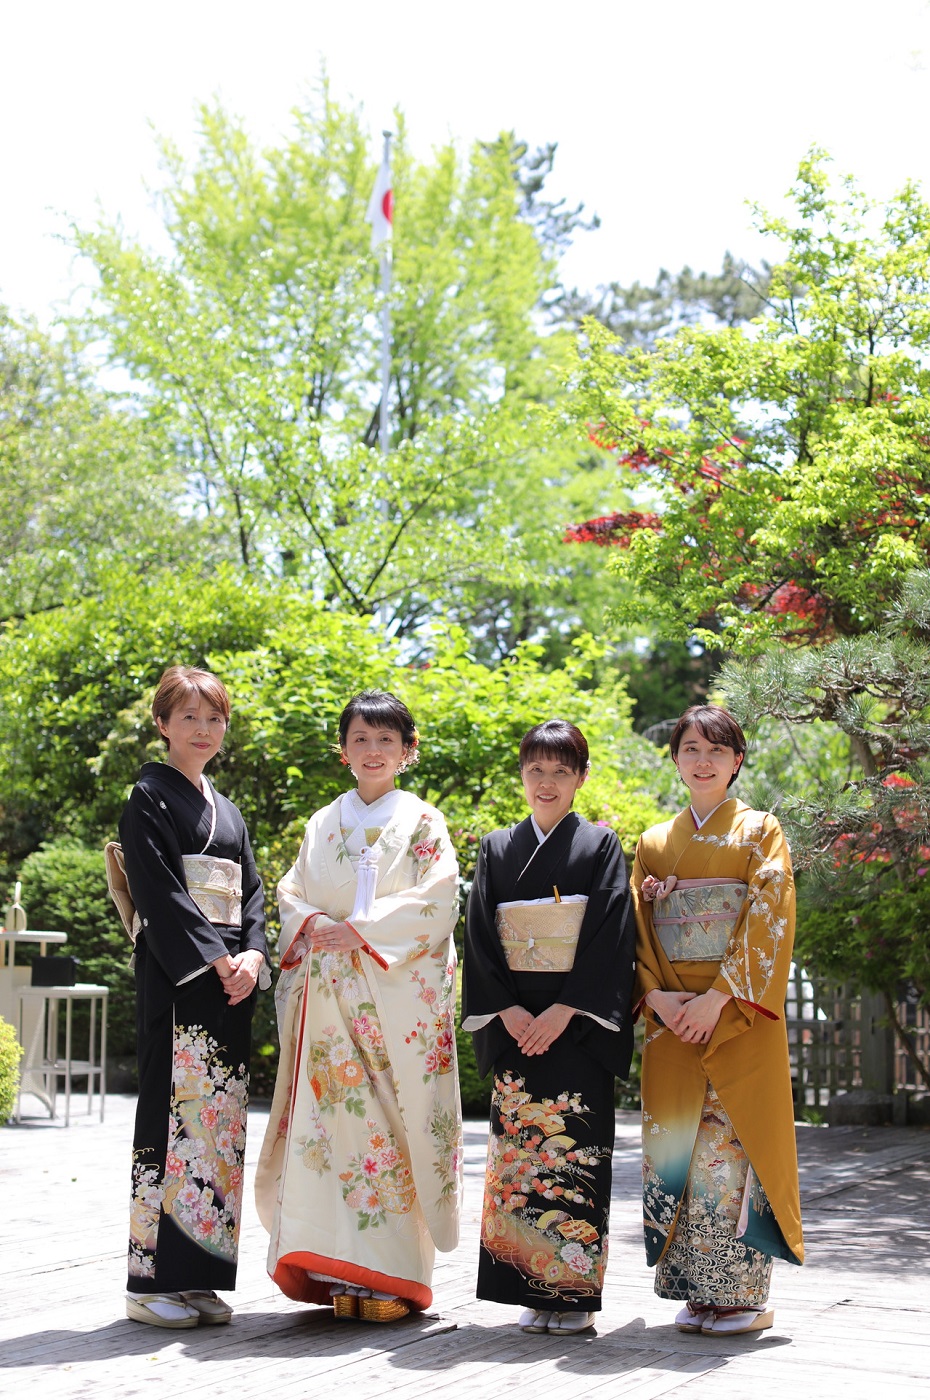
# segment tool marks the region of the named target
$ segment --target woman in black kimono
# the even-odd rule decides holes
[[[139,1095],[134,1133],[131,1220],[126,1308],[129,1318],[165,1328],[229,1322],[232,1309],[213,1290],[235,1287],[249,1075],[250,1031],[256,984],[271,985],[264,930],[263,895],[243,819],[235,806],[215,791],[202,770],[220,749],[229,720],[229,698],[217,677],[196,668],[172,667],[162,676],[153,703],[153,717],[168,750],[166,764],[146,763],[121,818],[119,832],[134,906]]]
[[[466,914],[463,1026],[472,1032],[480,1073],[493,1069],[490,1134],[477,1288],[479,1298],[524,1306],[518,1325],[529,1332],[578,1333],[590,1328],[600,1307],[607,1253],[614,1122],[614,1077],[628,1074],[632,1051],[631,1007],[635,938],[624,859],[615,833],[581,819],[570,808],[589,771],[587,742],[575,725],[552,719],[529,730],[520,747],[520,771],[531,816],[512,828],[483,838]]]

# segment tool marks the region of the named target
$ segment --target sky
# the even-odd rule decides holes
[[[726,249],[753,262],[774,252],[752,229],[748,200],[779,210],[801,159],[812,143],[822,147],[874,197],[887,197],[909,177],[930,187],[930,0],[621,0],[473,0],[467,5],[419,0],[252,0],[159,0],[39,0],[15,7],[8,1],[0,41],[0,302],[47,322],[83,278],[65,242],[70,224],[92,225],[101,211],[147,242],[158,244],[156,131],[194,153],[198,104],[218,98],[264,146],[284,136],[292,108],[311,99],[325,65],[336,100],[361,107],[370,129],[373,165],[396,105],[404,110],[414,151],[422,157],[451,138],[463,147],[510,129],[531,145],[559,143],[551,192],[600,215],[599,230],[579,236],[563,267],[563,279],[588,291],[605,282],[653,281],[660,267],[717,270]]]

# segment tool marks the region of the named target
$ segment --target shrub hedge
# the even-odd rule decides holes
[[[11,1116],[15,1106],[19,1082],[19,1063],[24,1051],[19,1044],[12,1026],[0,1016],[0,1124],[5,1124]]]

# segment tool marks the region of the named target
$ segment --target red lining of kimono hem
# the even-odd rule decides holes
[[[330,1303],[330,1283],[309,1278],[306,1271],[333,1275],[350,1284],[383,1292],[402,1298],[417,1310],[424,1310],[431,1305],[433,1298],[432,1290],[425,1285],[381,1273],[350,1262],[337,1260],[308,1251],[294,1251],[280,1258],[271,1277],[287,1296],[297,1301],[326,1305]]]

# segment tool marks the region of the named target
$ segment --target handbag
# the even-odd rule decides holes
[[[126,874],[123,852],[120,843],[111,840],[104,846],[104,852],[108,891],[115,905],[124,929],[134,945],[140,926],[140,921],[134,905]]]

